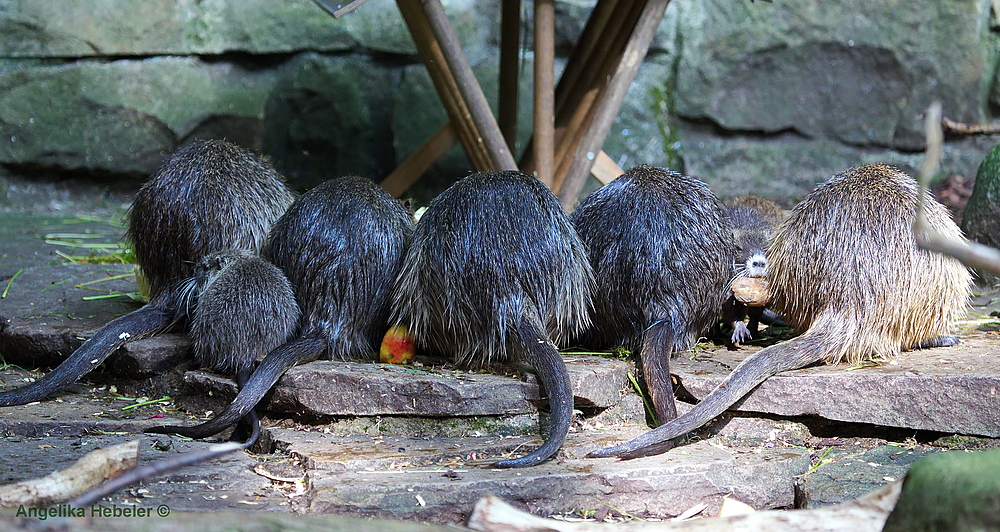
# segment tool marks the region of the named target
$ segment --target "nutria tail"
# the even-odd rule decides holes
[[[153,336],[164,331],[175,323],[175,312],[172,305],[165,303],[165,297],[156,299],[149,304],[126,315],[116,318],[108,323],[87,340],[57,367],[34,382],[20,388],[0,393],[0,406],[14,406],[41,400],[78,380],[101,364],[115,351],[125,343]]]
[[[553,456],[561,447],[568,433],[573,417],[573,393],[566,366],[558,350],[546,334],[537,316],[523,315],[516,326],[516,337],[520,342],[521,358],[530,363],[537,374],[549,398],[550,414],[550,424],[549,433],[543,445],[533,452],[521,457],[497,461],[494,466],[500,468],[512,468],[534,466]]]
[[[655,425],[662,424],[677,417],[676,408],[670,374],[669,362],[675,346],[684,345],[683,339],[675,338],[680,331],[676,331],[676,324],[681,322],[669,317],[658,321],[645,331],[642,340],[640,354],[643,375],[646,382],[646,387],[655,411]]]
[[[242,418],[252,411],[256,405],[286,371],[299,363],[321,357],[328,348],[326,341],[322,335],[315,334],[304,336],[284,344],[268,354],[254,371],[229,407],[210,421],[194,426],[162,426],[147,428],[144,433],[176,434],[192,438],[204,438],[222,431],[234,425]],[[248,440],[247,445],[254,443]]]
[[[635,458],[659,454],[668,450],[673,446],[672,440],[704,425],[723,412],[768,378],[780,372],[804,367],[824,359],[830,350],[828,346],[843,341],[827,327],[817,326],[798,337],[763,349],[744,360],[719,386],[687,413],[632,440],[619,445],[596,450],[586,455],[593,458],[610,457]]]

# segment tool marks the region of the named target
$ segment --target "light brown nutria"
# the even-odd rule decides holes
[[[969,303],[971,277],[967,269],[954,259],[918,249],[911,229],[920,190],[915,180],[889,165],[867,165],[848,170],[820,185],[798,205],[776,231],[768,250],[772,304],[801,335],[764,349],[745,359],[715,390],[688,413],[629,442],[592,452],[589,457],[618,456],[630,458],[660,453],[670,448],[672,440],[708,422],[773,374],[819,362],[855,364],[863,360],[886,361],[909,349],[954,345],[958,339],[949,335]],[[964,238],[945,208],[924,192],[929,227],[953,238]]]
[[[673,353],[689,349],[717,320],[727,295],[735,255],[731,229],[722,204],[702,181],[665,169],[642,165],[635,167],[590,195],[572,214],[571,219],[581,239],[587,247],[596,282],[593,297],[592,325],[581,339],[589,347],[601,349],[622,345],[639,354],[646,386],[652,399],[658,423],[677,417],[669,369],[669,361]]]
[[[203,140],[191,144],[169,157],[136,194],[128,216],[127,236],[134,248],[137,265],[148,281],[150,300],[144,307],[109,322],[85,342],[55,369],[30,385],[0,394],[0,406],[18,405],[40,400],[74,382],[94,369],[124,343],[152,336],[187,321],[192,294],[187,290],[194,266],[207,254],[233,248],[258,250],[270,227],[292,202],[292,197],[281,176],[266,163],[249,152],[225,141]]]
[[[413,244],[407,254],[394,291],[393,322],[407,326],[419,348],[450,357],[460,364],[473,367],[512,359],[528,365],[537,373],[549,399],[551,418],[549,434],[542,446],[525,456],[496,462],[497,467],[519,467],[535,465],[553,456],[561,446],[572,422],[573,394],[566,367],[556,346],[575,336],[588,323],[587,312],[592,276],[585,250],[553,193],[535,178],[516,171],[478,172],[458,181],[431,202],[415,228]]]
[[[767,261],[766,250],[774,229],[785,217],[784,211],[773,201],[757,195],[742,195],[726,202],[727,215],[733,230],[733,240],[736,250],[736,259],[734,263],[734,279],[742,277],[767,278]],[[733,328],[730,340],[733,344],[743,343],[754,339],[764,307],[760,306],[749,307],[732,296],[726,302],[723,308],[723,322]],[[743,320],[745,315],[749,318],[746,324]]]
[[[326,181],[300,196],[274,226],[261,253],[263,257],[278,267],[292,284],[301,314],[298,335],[267,354],[243,386],[230,406],[211,420],[196,426],[165,426],[148,428],[146,432],[175,433],[194,438],[205,438],[229,428],[251,411],[286,370],[299,363],[319,358],[334,360],[376,360],[379,344],[387,327],[391,292],[413,232],[412,217],[403,206],[370,180],[355,175]]]

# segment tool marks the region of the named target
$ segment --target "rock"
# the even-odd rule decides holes
[[[979,168],[976,178],[973,192],[967,203],[964,213],[962,228],[967,238],[996,249],[1000,249],[1000,146],[996,146],[985,158]],[[984,277],[995,283],[1000,283],[1000,273],[993,273],[983,272]]]
[[[124,0],[105,2],[80,2],[68,7],[52,0],[5,6],[0,13],[0,41],[6,57],[63,57],[181,55],[207,55],[227,52],[280,53],[303,49],[341,51],[357,44],[346,25],[337,23],[309,0],[294,0],[277,4],[260,0],[249,0],[236,5],[219,0],[170,2],[152,5],[140,5]],[[371,2],[373,12],[385,11],[390,1]]]
[[[977,102],[984,90],[982,72],[986,59],[977,28],[981,23],[980,4],[972,1],[955,4],[921,3],[901,11],[896,5],[856,2],[851,6],[778,6],[720,1],[704,3],[687,0],[678,3],[679,26],[701,31],[686,31],[678,62],[678,113],[684,117],[704,119],[730,130],[769,133],[792,130],[808,138],[832,138],[853,145],[882,145],[904,150],[922,148],[924,138],[919,117],[933,98],[941,99],[947,115],[956,120],[974,122],[984,118]],[[947,80],[947,89],[920,82],[927,79]]]
[[[856,453],[834,448],[829,454],[819,453],[822,461],[819,466],[803,476],[798,487],[800,494],[798,501],[799,507],[809,509],[847,502],[863,496],[903,477],[914,462],[925,457],[940,452],[935,449],[915,449],[891,445],[883,445],[863,453]]]
[[[916,461],[907,473],[899,499],[883,528],[884,532],[911,531],[985,531],[1000,529],[1000,449],[972,453],[958,452],[942,453]]]
[[[390,125],[394,94],[399,86],[399,73],[362,56],[332,57],[309,54],[292,64],[275,84],[263,108],[263,151],[272,156],[274,165],[289,181],[294,188],[306,190],[332,177],[352,174],[381,179],[395,168]]]
[[[498,375],[431,368],[361,362],[318,361],[298,366],[288,371],[278,382],[268,407],[271,411],[311,416],[364,416],[387,415],[447,416],[489,416],[534,413],[536,409],[533,403],[539,400],[537,384]],[[570,355],[566,359],[577,408],[605,408],[617,404],[631,365],[627,362],[586,355]],[[202,372],[187,372],[185,381],[195,386],[194,395],[204,395],[205,391],[230,401],[237,391],[231,380]]]
[[[249,147],[259,147],[264,103],[275,79],[274,72],[248,70],[236,65],[222,62],[208,63],[196,58],[156,57],[148,59],[101,62],[82,61],[55,66],[41,66],[0,72],[0,141],[0,163],[108,172],[142,178],[154,171],[166,155],[174,151],[182,141],[209,133],[225,137]]]
[[[582,454],[606,444],[609,439],[626,439],[638,433],[634,430],[625,433],[610,431],[588,431],[570,434],[559,458],[533,468],[500,471],[483,468],[493,457],[479,457],[475,461],[452,459],[441,465],[387,469],[332,471],[317,471],[309,476],[315,494],[308,511],[446,523],[462,523],[477,499],[489,492],[537,515],[602,509],[607,506],[628,515],[662,517],[674,516],[696,505],[706,504],[708,513],[717,512],[725,495],[759,508],[789,507],[792,501],[791,477],[808,469],[808,455],[801,449],[789,448],[769,450],[746,454],[701,442],[654,457],[627,461],[583,459]]]
[[[7,362],[28,367],[50,367],[58,364],[81,344],[83,340],[113,318],[136,309],[141,305],[127,297],[87,301],[83,298],[103,293],[92,290],[97,288],[125,293],[137,291],[134,280],[109,278],[133,271],[131,265],[91,265],[62,264],[50,266],[28,267],[11,283],[7,298],[0,299],[0,346]]]
[[[897,363],[860,369],[841,366],[823,366],[781,373],[767,380],[744,398],[736,409],[742,411],[760,412],[786,416],[817,416],[831,420],[994,437],[1000,436],[1000,414],[994,406],[1000,385],[1000,372],[995,354],[1000,343],[995,335],[974,332],[962,335],[961,349],[939,348],[907,352],[898,358]],[[709,394],[752,349],[743,348],[737,351],[715,350],[708,356],[700,355],[694,359],[679,358],[671,367],[685,390],[699,400]]]

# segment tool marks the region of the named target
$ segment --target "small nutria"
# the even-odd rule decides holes
[[[299,363],[320,358],[335,360],[375,359],[388,321],[390,294],[413,230],[413,220],[407,209],[370,180],[355,175],[326,181],[299,197],[273,227],[261,253],[263,257],[282,270],[292,285],[301,313],[299,335],[267,354],[244,385],[231,405],[213,419],[196,426],[166,426],[149,428],[146,432],[180,434],[187,437],[204,438],[225,430],[251,411],[285,371]]]
[[[760,278],[767,278],[767,266],[766,249],[774,229],[785,217],[784,211],[774,202],[764,197],[753,195],[744,195],[732,199],[726,202],[727,213],[733,232],[733,239],[736,249],[736,259],[734,263],[734,280],[741,277]],[[723,309],[723,322],[732,326],[733,330],[730,340],[733,344],[740,344],[752,340],[757,330],[764,310],[763,306],[748,306],[731,296],[726,302]],[[748,315],[748,324],[742,320]]]
[[[885,361],[908,349],[954,345],[959,340],[949,335],[956,320],[963,316],[969,302],[971,277],[967,269],[956,260],[916,248],[912,229],[920,188],[913,179],[890,165],[867,165],[848,170],[817,186],[776,230],[768,251],[772,304],[801,336],[766,348],[745,359],[714,391],[686,414],[631,441],[590,453],[594,457],[619,456],[630,458],[655,454],[670,448],[671,440],[707,423],[770,376],[818,362],[855,364],[862,360]],[[964,238],[945,208],[923,191],[929,227],[953,239]]]
[[[587,312],[592,276],[584,248],[554,194],[537,179],[517,171],[490,171],[471,174],[451,186],[431,202],[416,226],[413,244],[408,252],[394,292],[393,323],[407,327],[420,349],[451,357],[459,364],[470,368],[513,360],[528,365],[538,376],[549,399],[551,419],[548,437],[540,448],[524,456],[497,462],[496,467],[524,467],[541,463],[559,451],[572,422],[573,394],[565,364],[556,346],[576,336],[588,322]]]
[[[85,342],[55,369],[30,385],[0,394],[0,406],[18,405],[40,400],[74,382],[95,368],[124,343],[149,337],[187,322],[190,296],[185,280],[193,276],[193,268],[205,255],[230,248],[259,249],[270,227],[292,202],[292,196],[280,175],[265,162],[244,149],[224,141],[206,140],[196,142],[172,154],[137,192],[128,216],[127,239],[133,244],[137,265],[149,284],[150,300],[147,305],[129,314],[112,320]]]
[[[249,374],[259,359],[291,338],[297,330],[299,319],[299,309],[295,299],[294,289],[281,270],[248,250],[228,250],[208,255],[194,267],[194,279],[197,302],[193,312],[189,333],[195,358],[201,365],[222,374],[232,375]]]
[[[622,345],[639,354],[646,385],[653,402],[657,422],[662,423],[677,417],[669,371],[669,360],[673,353],[691,348],[699,336],[715,323],[726,297],[735,255],[731,229],[722,204],[703,182],[662,168],[643,165],[635,167],[590,195],[570,216],[575,228],[588,249],[597,284],[593,296],[592,324],[583,337],[583,343],[598,349]]]

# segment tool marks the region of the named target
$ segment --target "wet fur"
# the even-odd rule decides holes
[[[662,452],[671,446],[671,440],[705,424],[773,374],[819,362],[855,364],[863,360],[887,361],[905,350],[923,347],[953,345],[958,340],[949,336],[956,320],[965,315],[970,295],[971,277],[967,269],[956,260],[918,249],[911,231],[919,187],[913,179],[889,165],[867,165],[846,171],[821,184],[794,209],[788,219],[779,226],[768,250],[773,305],[802,336],[764,349],[748,357],[713,392],[684,416],[624,444],[595,451],[590,456],[638,457]],[[955,239],[963,236],[944,207],[925,194],[928,224],[935,230]]]
[[[421,349],[448,356],[463,366],[479,367],[496,362],[512,361],[526,363],[537,372],[549,398],[552,415],[549,435],[541,448],[525,456],[496,463],[500,467],[520,467],[538,464],[552,456],[561,446],[572,420],[573,397],[566,368],[555,346],[576,336],[589,323],[587,310],[592,277],[585,250],[554,195],[539,181],[518,171],[480,172],[460,180],[431,202],[415,229],[413,244],[408,252],[395,290],[393,322],[405,324]]]
[[[194,278],[198,296],[197,305],[194,310],[189,333],[195,358],[201,365],[222,374],[233,375],[249,371],[269,352],[289,340],[298,330],[299,310],[291,284],[281,270],[247,250],[229,250],[209,255],[196,265]]]
[[[650,166],[638,166],[591,194],[571,216],[574,226],[588,249],[596,280],[593,296],[592,325],[583,337],[583,343],[597,349],[622,345],[640,355],[645,379],[660,423],[676,417],[668,360],[675,352],[690,349],[700,336],[714,324],[726,298],[735,254],[731,229],[722,204],[704,183],[681,174]]]
[[[274,225],[261,255],[282,270],[292,285],[301,315],[299,335],[268,353],[247,381],[230,407],[208,422],[192,427],[170,426],[150,428],[147,432],[180,434],[188,437],[203,438],[225,430],[251,411],[285,371],[299,363],[320,358],[335,360],[375,360],[379,343],[386,329],[393,283],[412,235],[412,218],[403,206],[367,178],[351,176],[328,181],[303,194]]]
[[[293,200],[281,176],[268,165],[246,150],[224,141],[207,140],[195,142],[171,155],[137,192],[128,216],[127,238],[132,242],[138,267],[148,280],[150,303],[127,315],[112,320],[90,338],[56,368],[31,385],[0,394],[0,406],[18,405],[43,399],[77,380],[94,369],[124,343],[152,336],[173,328],[185,326],[193,306],[189,289],[194,265],[209,253],[234,248],[257,250],[262,243],[270,227]]]

